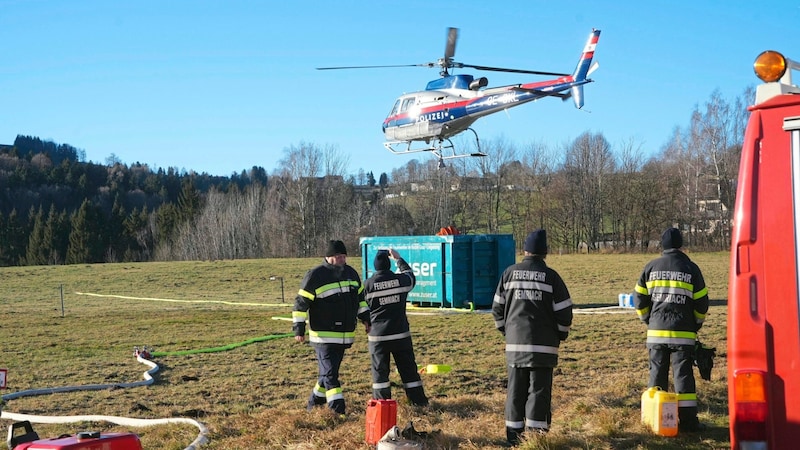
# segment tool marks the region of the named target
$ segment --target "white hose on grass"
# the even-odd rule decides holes
[[[635,311],[631,308],[616,306],[607,306],[605,307],[579,308],[573,308],[573,313],[576,314],[629,314]]]
[[[101,415],[51,416],[44,416],[13,413],[1,410],[0,418],[17,421],[28,421],[34,423],[58,424],[89,421],[104,421],[124,426],[141,427],[169,424],[189,424],[199,428],[199,433],[196,439],[183,450],[196,450],[202,445],[208,442],[208,429],[201,423],[193,419],[183,418],[140,419]],[[76,391],[99,390],[118,388],[128,388],[149,385],[154,382],[152,375],[158,371],[159,367],[156,363],[144,358],[137,354],[137,361],[150,367],[143,375],[144,380],[128,383],[97,384],[76,386],[67,386],[51,388],[32,389],[4,395],[0,399],[5,401],[23,397]]]

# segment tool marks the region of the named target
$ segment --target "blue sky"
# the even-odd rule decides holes
[[[443,55],[447,26],[461,29],[454,60],[469,64],[571,73],[592,27],[603,30],[594,58],[600,65],[585,90],[585,110],[576,110],[571,103],[549,98],[481,119],[473,125],[483,142],[501,138],[522,146],[534,142],[559,147],[586,131],[603,133],[615,148],[632,141],[650,153],[658,152],[676,127],[686,127],[693,108],[706,102],[716,88],[730,100],[758,81],[752,71],[753,60],[762,50],[775,49],[800,60],[796,27],[800,20],[800,4],[792,1],[627,1],[402,1],[164,1],[0,0],[0,103],[0,144],[11,144],[19,133],[82,148],[88,160],[103,164],[111,154],[128,165],[137,162],[226,176],[258,165],[272,172],[287,148],[303,142],[336,147],[349,158],[349,171],[390,172],[413,159],[426,160],[430,155],[393,155],[383,148],[382,122],[399,94],[423,89],[427,81],[438,78],[438,69],[414,68],[319,71],[315,67],[426,63]],[[489,78],[490,86],[542,80],[537,76],[460,70]]]

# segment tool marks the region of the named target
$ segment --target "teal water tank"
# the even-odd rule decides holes
[[[515,253],[515,244],[512,234],[485,234],[483,235],[447,235],[362,237],[360,241],[362,260],[362,276],[365,281],[374,273],[373,260],[378,250],[393,248],[407,261],[414,271],[417,282],[416,287],[409,293],[408,302],[418,306],[432,306],[454,308],[490,308],[497,285],[503,270],[516,262]],[[397,266],[393,263],[392,270],[397,270]]]

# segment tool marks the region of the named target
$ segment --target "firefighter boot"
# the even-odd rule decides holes
[[[519,444],[523,433],[524,429],[517,429],[506,427],[507,441],[511,446],[515,446]]]
[[[679,409],[679,422],[678,427],[680,432],[697,432],[705,430],[705,425],[699,422],[697,415],[697,407],[683,407]]]

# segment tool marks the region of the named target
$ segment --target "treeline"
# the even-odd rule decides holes
[[[527,232],[540,226],[549,230],[551,249],[558,252],[650,251],[665,226],[680,226],[689,246],[697,249],[720,250],[728,248],[736,179],[749,98],[753,98],[751,89],[729,102],[716,91],[704,105],[693,108],[687,127],[676,127],[672,137],[657,153],[634,141],[612,144],[600,133],[588,132],[556,148],[537,143],[521,145],[501,139],[480,143],[487,157],[448,160],[444,169],[434,159],[414,160],[376,179],[372,171],[346,175],[348,157],[335,147],[302,142],[287,149],[270,175],[261,166],[227,177],[151,168],[138,162],[129,166],[111,156],[105,165],[83,161],[83,152],[69,145],[44,142],[31,136],[18,136],[12,147],[0,147],[0,262],[1,266],[167,260],[204,260],[273,257],[304,257],[320,255],[326,239],[341,238],[356,255],[360,236],[434,234],[440,227],[452,225],[465,233],[512,233],[519,246]]]
[[[156,248],[164,237],[172,234],[176,226],[193,214],[192,208],[198,208],[202,193],[214,189],[226,190],[254,183],[266,183],[267,175],[263,168],[254,167],[249,171],[233,177],[216,177],[205,174],[181,173],[172,168],[153,171],[146,165],[137,163],[129,166],[113,161],[106,165],[83,162],[84,152],[66,144],[57,144],[29,136],[18,136],[13,145],[0,148],[0,265],[29,265],[116,261],[151,261]]]

